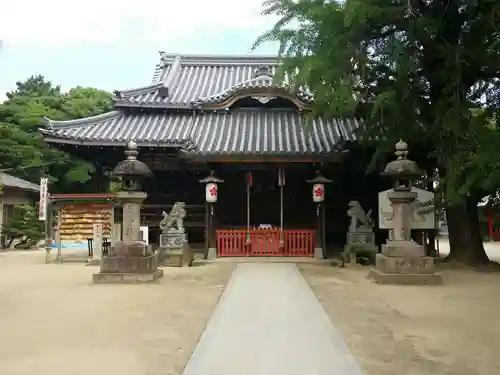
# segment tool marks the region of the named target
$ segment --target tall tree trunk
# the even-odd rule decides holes
[[[450,249],[450,253],[447,259],[460,262],[468,265],[475,266],[488,264],[489,260],[484,248],[482,239],[480,233],[480,229],[477,206],[477,199],[471,196],[466,199],[462,204],[446,207],[449,236]]]

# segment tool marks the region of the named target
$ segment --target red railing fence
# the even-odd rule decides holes
[[[314,255],[315,235],[315,230],[293,230],[267,229],[225,229],[216,231],[218,257],[238,257],[259,256],[263,257],[270,256],[310,257]]]

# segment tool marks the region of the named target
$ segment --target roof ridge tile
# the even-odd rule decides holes
[[[117,99],[124,99],[131,96],[138,95],[151,92],[158,89],[162,86],[163,82],[159,82],[136,88],[129,89],[123,90],[115,90],[114,93]]]
[[[44,122],[48,127],[50,129],[57,129],[82,126],[95,122],[107,120],[116,117],[123,116],[123,112],[118,110],[113,110],[111,111],[97,115],[83,118],[79,119],[67,120],[53,120],[47,117],[44,117]]]
[[[176,58],[180,57],[184,64],[196,64],[219,65],[231,65],[239,63],[273,65],[279,64],[279,56],[275,55],[254,55],[250,54],[246,55],[231,55],[209,54],[190,54],[168,53],[160,50],[161,62],[164,63],[172,63]]]

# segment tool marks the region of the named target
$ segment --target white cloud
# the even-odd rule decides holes
[[[43,46],[49,48],[57,48],[84,43],[89,44],[105,44],[119,41],[149,43],[168,48],[168,44],[205,32],[241,29],[256,30],[256,33],[269,27],[274,21],[269,17],[265,17],[260,14],[262,0],[89,0],[81,1],[55,0],[26,0],[8,1],[4,0],[0,6],[0,39],[9,44],[17,45],[22,44]]]

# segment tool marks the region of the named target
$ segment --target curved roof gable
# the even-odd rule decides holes
[[[252,78],[245,80],[230,87],[221,92],[216,93],[208,96],[199,98],[191,103],[194,107],[211,107],[215,105],[222,108],[227,108],[237,100],[243,97],[249,96],[266,97],[276,96],[288,98],[301,109],[306,108],[307,104],[313,102],[313,97],[311,93],[305,89],[293,90],[292,87],[285,82],[280,83],[276,83],[269,68],[264,65],[256,69]]]
[[[132,90],[115,91],[115,103],[117,107],[168,108],[190,109],[203,103],[217,103],[221,100],[226,100],[233,95],[246,90],[248,92],[265,91],[290,97],[302,103],[309,103],[312,99],[312,95],[305,89],[301,89],[296,92],[287,83],[279,84],[273,83],[273,76],[280,63],[276,57],[262,56],[222,56],[178,55],[161,53],[161,63],[156,66],[152,84]]]

